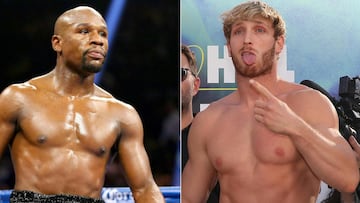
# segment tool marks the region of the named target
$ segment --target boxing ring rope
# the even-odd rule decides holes
[[[106,202],[104,203],[134,203],[134,198],[133,200],[132,194],[129,187],[104,187],[102,190],[101,194],[101,198]],[[180,203],[180,186],[161,186],[160,189],[165,198],[166,203]],[[0,190],[0,203],[9,203],[9,201],[10,195],[12,190]]]

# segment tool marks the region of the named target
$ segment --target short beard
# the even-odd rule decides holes
[[[100,72],[101,69],[103,65],[103,63],[100,65],[95,65],[91,64],[88,62],[86,57],[87,51],[85,51],[82,58],[82,70],[83,70],[90,73],[96,73]]]
[[[272,67],[274,60],[277,60],[274,58],[275,54],[275,42],[272,47],[262,55],[262,61],[263,65],[260,64],[260,68],[251,68],[247,65],[243,66],[240,62],[241,58],[236,57],[232,57],[232,60],[235,67],[236,72],[241,75],[245,77],[252,78],[267,74],[271,72],[272,71]],[[254,66],[257,64],[253,64],[250,66]],[[232,52],[232,56],[236,56],[233,54]]]
[[[182,113],[186,112],[189,108],[190,104],[191,106],[192,100],[191,95],[187,96],[183,95],[180,96],[182,96],[181,101],[181,107]]]

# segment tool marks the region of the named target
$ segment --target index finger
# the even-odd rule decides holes
[[[273,96],[273,94],[266,88],[258,82],[252,79],[249,80],[250,86],[251,86],[261,95],[267,99],[271,99]]]

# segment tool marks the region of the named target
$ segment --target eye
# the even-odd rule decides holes
[[[89,30],[87,29],[81,29],[80,32],[81,34],[85,34],[89,33]]]
[[[107,37],[107,32],[103,31],[101,31],[100,30],[99,35],[103,37]]]
[[[260,27],[259,27],[254,30],[258,33],[265,33],[266,30],[264,28]]]
[[[243,30],[242,29],[238,29],[234,31],[233,34],[235,35],[239,35],[243,33]]]

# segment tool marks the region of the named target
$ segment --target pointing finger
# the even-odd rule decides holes
[[[252,79],[249,80],[250,86],[252,86],[254,90],[255,90],[266,99],[271,99],[273,97],[272,93],[268,91],[265,87],[258,82]]]

